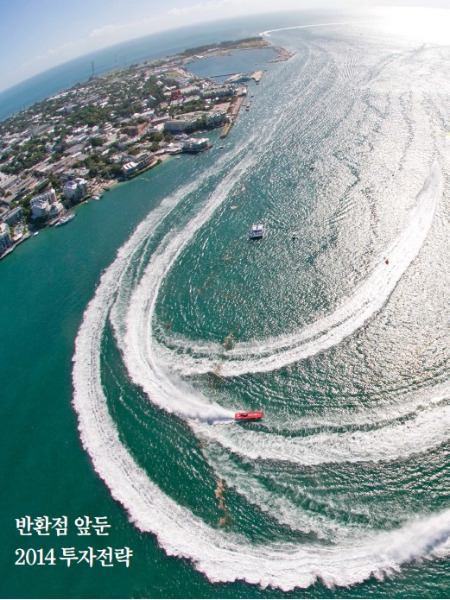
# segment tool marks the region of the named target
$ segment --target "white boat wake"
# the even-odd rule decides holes
[[[402,512],[397,521],[403,525],[381,532],[359,525],[334,520],[333,516],[317,514],[302,508],[247,474],[245,467],[250,463],[257,469],[270,462],[300,470],[325,465],[375,464],[406,459],[437,448],[448,440],[450,429],[447,386],[437,386],[377,407],[345,415],[338,411],[285,423],[275,422],[271,433],[229,425],[234,412],[212,401],[181,378],[208,373],[221,363],[220,374],[226,377],[273,371],[334,347],[350,336],[382,310],[400,280],[419,253],[430,230],[443,185],[443,177],[437,162],[433,165],[401,234],[383,253],[367,278],[328,315],[289,335],[241,343],[226,351],[221,345],[166,336],[165,343],[156,340],[155,306],[165,278],[200,230],[223,204],[234,185],[255,166],[264,151],[251,145],[265,138],[270,153],[279,119],[266,126],[229,155],[225,155],[196,181],[162,202],[137,229],[105,273],[85,313],[76,341],[73,370],[74,406],[78,415],[80,436],[96,470],[139,530],[153,533],[168,555],[186,558],[213,582],[241,581],[288,590],[322,581],[326,586],[349,586],[374,576],[380,579],[399,571],[406,562],[450,555],[450,510],[409,518]],[[209,525],[158,487],[137,462],[119,436],[117,426],[110,414],[102,380],[102,342],[110,319],[116,343],[131,381],[143,389],[153,404],[187,422],[193,434],[204,442],[204,458],[217,476],[223,476],[244,500],[295,532],[315,534],[315,541],[305,538],[299,542],[251,542],[246,536]],[[216,179],[221,181],[199,207],[195,216],[179,228],[159,227],[183,199]],[[232,471],[231,454],[243,466],[241,472]],[[340,426],[340,432],[326,429]]]
[[[108,411],[101,380],[101,343],[104,327],[133,255],[138,253],[148,236],[149,220],[140,226],[130,240],[119,252],[115,261],[102,277],[100,285],[86,312],[77,338],[73,374],[75,408],[78,414],[81,439],[92,459],[96,470],[110,488],[113,496],[124,505],[132,520],[141,530],[154,533],[168,554],[188,558],[212,581],[232,581],[240,579],[263,586],[277,586],[284,590],[309,586],[319,578],[329,586],[354,584],[374,575],[381,578],[400,569],[401,564],[415,559],[449,555],[450,511],[425,517],[393,531],[374,534],[368,531],[356,541],[351,527],[334,545],[308,544],[268,544],[263,547],[250,544],[242,537],[211,528],[161,491],[135,462],[119,438],[116,427]],[[167,269],[197,228],[211,216],[228,184],[225,180],[216,200],[180,234],[167,240],[164,251],[154,258],[131,298],[125,327],[117,329],[118,338],[123,340],[124,358],[134,380],[139,382],[157,404],[185,417],[218,421],[230,418],[231,412],[209,402],[191,389],[185,388],[159,365],[152,353],[151,339],[142,325],[143,320],[148,324],[160,283]],[[417,438],[426,434],[426,446],[433,444],[431,431],[427,432],[429,414],[425,413],[412,422],[408,439],[408,427],[392,426],[388,437],[382,428],[379,439],[367,433],[335,435],[336,443],[332,443],[333,434],[317,435],[286,445],[286,441],[269,435],[261,451],[261,434],[258,434],[258,451],[250,432],[243,433],[231,449],[250,457],[298,461],[303,464],[315,464],[329,460],[376,460],[382,443],[392,446],[387,458],[406,455],[415,451]],[[391,256],[394,263],[389,271],[389,289],[396,284],[400,275],[418,252],[417,237],[413,252],[407,249],[415,235],[422,241],[430,226],[441,178],[434,166],[407,230],[392,248]],[[219,437],[220,428],[196,424],[202,435],[210,435],[226,447],[231,445],[229,436]],[[433,414],[433,422],[447,423],[433,443],[448,435],[448,414],[445,407],[437,406],[440,415]],[[365,316],[373,313],[374,306],[365,295],[363,305],[370,304],[370,309],[361,308],[357,313]],[[407,444],[395,452],[396,442],[402,434]],[[354,310],[350,311],[347,303],[345,313],[349,322],[356,319]],[[378,273],[366,287],[373,290],[374,281],[381,281]],[[336,342],[340,337],[340,332],[331,338]],[[327,320],[330,327],[337,318]]]
[[[387,425],[378,429],[365,431],[351,431],[343,433],[317,433],[310,436],[289,438],[284,436],[236,428],[231,431],[220,427],[208,428],[200,424],[193,425],[195,431],[204,438],[219,443],[233,453],[254,460],[258,459],[291,463],[304,466],[309,466],[333,463],[381,462],[407,458],[416,453],[423,453],[446,442],[450,436],[450,406],[444,405],[431,408],[420,413],[414,418],[404,423],[396,423]]]
[[[384,251],[379,263],[368,278],[358,286],[350,297],[343,300],[334,312],[294,333],[276,338],[239,343],[225,353],[221,344],[198,345],[187,340],[176,339],[177,346],[171,350],[160,344],[158,351],[160,359],[171,365],[171,369],[183,375],[193,375],[214,371],[220,360],[220,374],[226,377],[238,376],[248,373],[267,372],[275,370],[327,350],[341,342],[361,327],[379,311],[385,304],[406,270],[419,253],[431,226],[438,201],[442,194],[443,178],[439,165],[435,162],[417,198],[417,204],[411,212],[409,222],[400,236],[391,246]],[[152,314],[148,313],[145,319],[141,316],[140,323],[146,322],[150,330],[152,323]],[[149,329],[147,336],[153,335]]]

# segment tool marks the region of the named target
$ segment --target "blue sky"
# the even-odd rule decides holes
[[[112,0],[0,0],[0,91],[5,89],[35,74],[83,54],[138,37],[191,24],[255,13],[297,9],[327,7],[335,9],[383,4],[421,4],[448,7],[448,0],[362,0]]]

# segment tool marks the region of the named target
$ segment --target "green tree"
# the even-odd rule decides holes
[[[100,136],[90,137],[90,143],[94,148],[97,147],[104,145],[106,142],[106,138]]]

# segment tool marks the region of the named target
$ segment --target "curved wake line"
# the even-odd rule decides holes
[[[254,460],[260,459],[274,461],[281,461],[306,466],[313,466],[331,463],[381,462],[407,458],[414,454],[426,452],[446,442],[450,436],[450,406],[440,406],[418,414],[415,419],[404,423],[387,426],[376,430],[339,433],[320,433],[310,436],[293,438],[237,428],[230,429],[221,427],[209,428],[201,425],[193,424],[193,428],[202,438],[211,440],[237,455]]]
[[[420,558],[444,557],[450,553],[450,510],[404,526],[397,530],[380,534],[368,534],[362,541],[348,540],[334,546],[279,544],[262,546],[253,546],[240,536],[212,529],[186,509],[178,505],[149,480],[145,472],[134,461],[120,440],[114,423],[108,411],[101,380],[100,363],[101,338],[109,307],[113,299],[117,283],[117,275],[130,255],[125,247],[111,267],[105,274],[95,296],[87,310],[77,338],[73,372],[74,394],[73,404],[78,414],[80,435],[83,445],[90,455],[96,470],[109,487],[114,498],[121,502],[138,528],[155,534],[167,554],[191,559],[196,567],[212,581],[234,581],[238,579],[263,586],[275,586],[285,590],[309,586],[320,578],[327,586],[339,585],[344,586],[363,581],[373,575],[381,577],[400,569],[401,564]]]
[[[282,28],[275,29],[264,31],[259,34],[261,36],[265,35],[269,37],[271,33],[275,33],[281,31],[293,30],[298,29],[303,29],[321,27],[326,26],[343,25],[347,25],[353,23],[350,21],[343,22],[332,22],[316,24],[303,25],[293,26]]]
[[[230,459],[228,452],[216,444],[205,444],[203,451],[211,467],[218,476],[227,483],[227,487],[234,490],[249,503],[268,515],[281,525],[289,527],[293,531],[316,535],[318,539],[330,542],[336,543],[345,538],[359,538],[366,533],[364,528],[351,522],[343,524],[324,514],[297,505],[283,495],[269,489],[255,477],[250,476],[246,470]],[[303,493],[314,506],[316,498],[305,490],[300,492],[297,488],[297,496]],[[332,502],[334,508],[336,503]]]
[[[125,321],[121,324],[121,316],[118,311],[112,311],[113,323],[117,341],[122,353],[127,370],[133,382],[144,390],[152,401],[166,411],[175,413],[180,417],[211,423],[227,421],[234,417],[234,412],[209,402],[202,394],[187,385],[175,376],[170,365],[170,371],[162,366],[154,351],[153,318],[156,302],[161,286],[171,267],[201,227],[209,220],[224,201],[235,184],[256,162],[259,156],[256,151],[244,153],[240,160],[227,174],[217,186],[197,215],[181,231],[168,233],[150,260],[140,281],[130,299]],[[259,135],[265,134],[268,141],[277,128],[278,121],[266,127]],[[243,151],[249,149],[251,140],[249,140]]]
[[[298,587],[307,587],[320,578],[327,585],[350,585],[364,580],[373,575],[380,577],[400,569],[400,565],[418,558],[449,555],[450,510],[406,525],[397,530],[374,535],[368,532],[363,540],[343,540],[335,546],[279,544],[269,544],[262,547],[249,544],[245,538],[211,528],[186,509],[178,505],[149,480],[145,472],[134,461],[120,440],[114,422],[109,414],[101,380],[101,340],[108,315],[128,265],[148,234],[148,223],[143,223],[119,252],[115,261],[104,274],[94,297],[87,309],[77,338],[73,372],[74,395],[73,404],[78,415],[80,435],[83,445],[90,455],[96,470],[111,490],[112,496],[123,504],[131,519],[141,530],[155,533],[160,544],[168,554],[187,558],[212,581],[233,581],[239,579],[265,587],[269,585],[288,590]]]
[[[159,346],[160,355],[170,364],[172,369],[183,375],[192,375],[205,373],[216,370],[219,360],[221,375],[230,377],[259,372],[269,372],[322,352],[338,344],[351,335],[382,309],[406,270],[417,256],[431,227],[438,201],[442,193],[443,183],[443,175],[436,161],[417,197],[417,204],[411,212],[409,222],[400,236],[385,252],[388,262],[382,260],[369,277],[331,314],[318,320],[292,335],[240,343],[224,354],[223,347],[218,344],[191,346],[190,351],[194,354],[187,354],[185,345],[183,355]]]
[[[280,420],[276,415],[271,416],[271,432],[276,433],[282,433],[304,431],[306,436],[311,429],[337,427],[363,428],[372,427],[380,428],[389,425],[394,425],[401,420],[414,418],[415,415],[441,405],[448,403],[450,399],[450,381],[434,385],[430,388],[423,389],[413,394],[403,394],[396,396],[394,401],[380,403],[372,407],[365,407],[361,410],[348,411],[341,409],[330,409],[319,415],[311,415],[288,419],[283,416]]]
[[[140,282],[132,296],[125,321],[125,335],[118,338],[128,372],[134,383],[141,386],[155,404],[184,418],[213,422],[232,419],[235,413],[210,402],[197,391],[178,379],[156,361],[153,355],[152,319],[159,290],[168,270],[201,226],[208,221],[226,197],[233,182],[256,161],[255,156],[243,160],[229,172],[216,189],[214,195],[187,227],[176,235],[167,237],[161,251],[152,257]]]
[[[167,554],[191,559],[197,569],[204,573],[211,581],[224,582],[240,579],[263,586],[275,586],[285,590],[309,586],[320,578],[327,586],[339,585],[344,586],[363,581],[373,575],[380,577],[400,569],[401,564],[420,558],[444,557],[450,553],[450,510],[404,526],[397,530],[374,535],[369,533],[363,541],[350,540],[334,546],[280,544],[261,546],[252,546],[239,536],[212,529],[186,509],[178,505],[149,480],[146,474],[134,461],[119,439],[116,427],[107,409],[106,400],[102,388],[100,370],[100,342],[105,321],[97,318],[99,310],[106,319],[105,303],[111,300],[112,269],[102,283],[87,311],[77,339],[73,373],[75,392],[73,402],[79,418],[79,429],[83,445],[90,455],[96,470],[110,488],[113,497],[122,503],[132,520],[140,530],[154,533]]]
[[[72,378],[74,387],[73,404],[78,416],[80,437],[96,471],[110,489],[113,498],[122,503],[130,518],[141,531],[153,533],[167,554],[191,560],[194,568],[202,572],[212,581],[232,582],[236,580],[288,590],[309,586],[319,580],[328,586],[349,586],[374,576],[381,578],[399,570],[402,564],[418,559],[450,556],[450,510],[416,519],[394,530],[377,533],[362,530],[357,538],[344,528],[333,534],[332,523],[310,520],[299,512],[299,523],[292,514],[293,528],[318,530],[328,542],[337,542],[329,545],[308,541],[303,544],[284,543],[252,544],[244,536],[210,527],[188,509],[179,505],[152,482],[145,471],[137,464],[120,438],[116,425],[109,411],[102,383],[101,362],[102,340],[109,315],[112,321],[117,341],[127,366],[136,361],[132,377],[150,392],[152,401],[166,409],[190,417],[201,408],[202,416],[208,409],[211,419],[228,417],[228,411],[206,404],[207,400],[177,380],[160,365],[152,330],[155,301],[167,273],[199,228],[212,214],[226,196],[225,187],[218,186],[217,197],[208,198],[205,210],[182,231],[168,234],[155,253],[139,284],[133,272],[142,272],[140,260],[146,251],[147,237],[182,198],[182,193],[168,199],[141,224],[127,243],[120,249],[114,262],[105,272],[93,298],[87,308],[77,337]],[[268,339],[266,350],[257,349],[252,357],[251,347],[237,346],[243,353],[235,355],[235,362],[244,365],[247,358],[258,359],[282,356],[282,352],[294,350],[280,338],[281,347],[272,350]],[[411,423],[430,439],[424,419],[435,412],[423,410]],[[338,458],[356,446],[348,435],[339,447]],[[313,334],[306,342],[317,342],[332,327]],[[328,442],[310,435],[311,455],[315,452],[314,437],[323,448]],[[261,490],[259,501],[270,503],[273,499]],[[241,164],[244,171],[255,163],[245,157]],[[236,167],[229,175],[228,184],[240,173]],[[430,228],[429,215],[425,214],[422,221]],[[367,435],[359,440],[363,444],[369,443]],[[192,429],[206,426],[194,422]],[[433,213],[436,205],[428,198]],[[397,443],[401,444],[400,433],[397,429]],[[225,167],[232,166],[237,154]],[[220,426],[216,428],[218,433],[226,428]]]

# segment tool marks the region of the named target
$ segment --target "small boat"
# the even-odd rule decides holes
[[[71,221],[77,215],[74,213],[68,213],[62,217],[56,222],[55,226],[58,227],[63,225]]]
[[[235,421],[254,421],[261,420],[263,417],[264,413],[260,411],[252,411],[250,412],[239,412],[235,413]]]
[[[264,225],[260,223],[257,223],[253,224],[250,230],[249,235],[250,239],[259,239],[263,237],[265,232]]]

